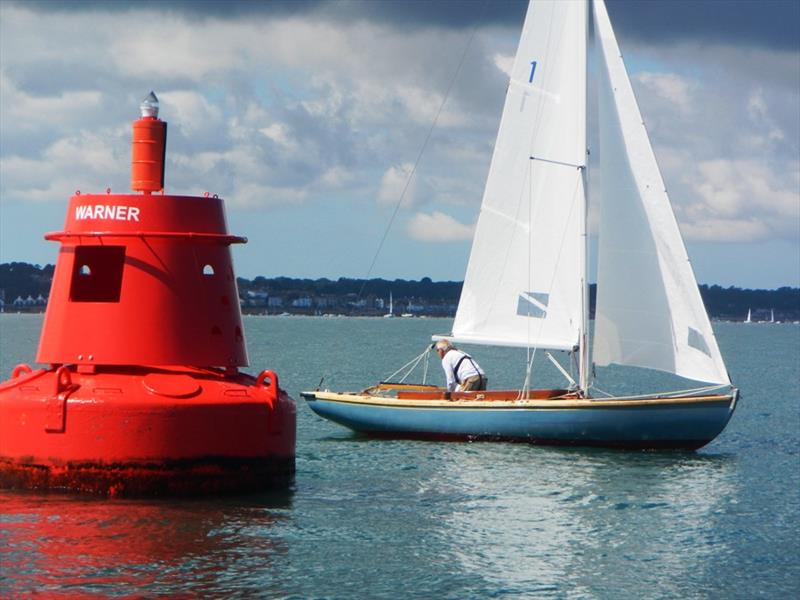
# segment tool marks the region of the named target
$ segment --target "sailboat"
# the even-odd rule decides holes
[[[745,323],[752,323],[751,316],[751,309],[748,309],[747,317],[746,318],[744,322]]]
[[[392,318],[394,317],[393,310],[393,300],[392,293],[390,290],[389,306],[388,313],[384,315],[383,314],[384,318]]]
[[[536,443],[642,448],[700,448],[720,434],[733,414],[738,398],[720,354],[603,0],[541,0],[529,5],[509,84],[462,291],[451,334],[437,337],[463,343],[528,348],[529,353],[559,351],[571,356],[577,377],[558,364],[568,381],[563,389],[530,389],[530,366],[520,389],[456,392],[425,384],[381,383],[357,392],[312,391],[302,393],[315,413],[356,431],[374,436],[432,439],[508,440]],[[599,78],[599,164],[592,162],[591,176],[601,175],[592,199],[601,201],[597,251],[597,297],[592,355],[590,363],[587,218],[590,169],[587,139],[588,20],[593,18]],[[594,386],[593,367],[613,364],[663,371],[703,383],[703,387],[657,394],[602,396]]]

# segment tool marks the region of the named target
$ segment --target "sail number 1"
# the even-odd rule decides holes
[[[537,61],[531,61],[531,68],[529,80],[529,83],[532,83],[534,76],[535,70],[537,65]]]

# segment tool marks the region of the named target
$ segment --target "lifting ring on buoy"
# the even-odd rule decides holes
[[[279,391],[278,376],[274,371],[268,370],[263,370],[258,376],[256,380],[256,386],[260,388],[265,385],[269,394],[270,404],[274,404],[278,397]],[[269,383],[264,384],[266,379],[269,379]]]
[[[69,369],[63,365],[56,370],[56,381],[57,393],[68,389],[72,386],[71,375]]]
[[[32,372],[32,368],[27,364],[22,363],[15,366],[12,371],[11,375],[11,379],[14,379],[23,375],[26,375]]]

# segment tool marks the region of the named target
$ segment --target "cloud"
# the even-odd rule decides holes
[[[283,149],[290,152],[296,152],[298,147],[297,141],[290,134],[288,126],[283,123],[276,122],[259,129],[260,133]]]
[[[271,0],[267,3],[248,0],[136,0],[135,5],[138,9],[163,15],[175,15],[195,23],[210,20],[227,21],[277,19],[296,16],[309,20],[325,19],[341,26],[357,21],[388,25],[404,32],[413,31],[423,28],[458,29],[476,27],[519,27],[524,17],[526,2],[504,2],[486,4],[472,0],[453,0],[433,2],[398,0],[391,2],[366,2],[355,0]],[[800,7],[795,0],[718,0],[710,2],[676,2],[672,0],[606,0],[613,21],[620,33],[660,44],[671,44],[678,40],[695,39],[721,41],[774,48],[797,48],[797,27],[800,22]],[[132,2],[99,0],[25,0],[25,6],[41,12],[78,15],[85,19],[87,13],[110,12],[120,15],[131,11]],[[4,4],[14,4],[13,0],[5,0]]]
[[[688,241],[735,242],[763,242],[779,238],[797,244],[800,235],[800,132],[800,72],[797,68],[798,58],[783,51],[754,50],[741,47],[693,47],[689,63],[687,45],[680,44],[671,48],[661,48],[659,70],[650,69],[633,77],[634,88],[682,231]],[[794,61],[795,69],[787,68]]]
[[[320,178],[321,183],[328,187],[335,188],[341,187],[351,182],[355,179],[355,175],[340,166],[336,166],[325,171]]]
[[[411,238],[425,242],[442,243],[472,240],[474,226],[466,225],[459,222],[451,216],[434,210],[431,214],[419,212],[414,215],[407,225],[407,232]]]
[[[702,161],[684,175],[683,180],[695,194],[695,200],[679,205],[683,231],[687,238],[694,240],[736,242],[769,240],[774,238],[795,239],[800,231],[800,171],[796,170],[781,178],[768,167],[758,160],[729,160]]]
[[[760,136],[754,140],[759,146],[763,145],[762,141],[767,143],[780,141],[786,138],[784,131],[780,128],[770,114],[765,97],[763,89],[759,87],[753,90],[748,97],[747,110],[751,121],[765,134],[765,138]]]
[[[45,149],[40,158],[31,158],[15,155],[6,155],[0,162],[0,195],[5,203],[12,198],[25,202],[62,202],[80,188],[85,193],[101,193],[109,187],[118,192],[127,190],[129,157],[118,156],[113,142],[116,136],[111,132],[105,131],[95,132],[81,131],[75,135],[58,139]]]
[[[673,73],[659,73],[645,72],[637,75],[636,79],[645,86],[651,89],[654,93],[670,103],[676,108],[683,113],[687,113],[691,112],[692,108],[690,86],[693,84],[685,78]]]
[[[177,90],[173,89],[159,95],[160,112],[171,115],[173,128],[179,128],[185,137],[192,138],[202,135],[211,136],[220,131],[224,123],[224,118],[222,109],[211,102],[201,93],[195,90]]]
[[[493,62],[496,67],[510,79],[512,71],[514,59],[514,55],[506,55],[497,53],[493,57]]]
[[[414,204],[416,183],[414,178],[411,178],[413,167],[412,163],[403,163],[405,164],[393,166],[386,170],[382,178],[378,192],[377,199],[380,204],[394,205],[402,201],[402,206],[408,207]]]

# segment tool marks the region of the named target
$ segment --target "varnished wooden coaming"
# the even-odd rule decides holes
[[[377,406],[408,407],[450,408],[565,409],[622,408],[674,405],[687,406],[714,403],[731,403],[734,399],[734,394],[713,394],[678,397],[658,397],[582,398],[565,390],[530,390],[523,398],[520,390],[497,390],[447,393],[445,389],[431,386],[425,391],[408,391],[384,384],[361,392],[346,392],[342,393],[325,391],[304,392],[303,396],[327,401]],[[398,390],[392,395],[382,395],[381,392],[386,392],[393,389]]]

